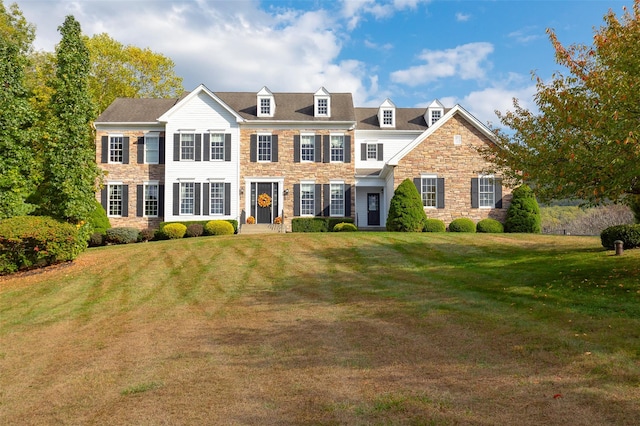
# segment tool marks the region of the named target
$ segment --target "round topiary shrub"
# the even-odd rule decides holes
[[[91,227],[92,232],[99,233],[103,235],[106,233],[106,230],[112,228],[108,218],[105,210],[101,204],[96,200],[94,208],[90,214],[87,220],[88,223]]]
[[[185,237],[199,237],[203,235],[204,233],[204,226],[201,224],[197,223],[193,223],[193,224],[188,225],[185,233]]]
[[[476,233],[476,226],[472,219],[466,218],[459,218],[452,221],[449,225],[449,231],[451,232]]]
[[[534,193],[528,185],[522,185],[513,191],[511,204],[508,209],[504,227],[505,232],[514,233],[541,233],[541,218],[540,209]]]
[[[396,232],[422,232],[427,218],[424,209],[420,195],[414,183],[409,179],[405,179],[396,189],[390,202],[390,206],[386,224],[386,230]]]
[[[476,232],[483,233],[504,233],[504,227],[502,223],[494,219],[488,218],[479,221],[476,225]]]
[[[98,247],[104,245],[105,241],[105,235],[99,232],[96,232],[92,233],[89,239],[88,244],[89,247]]]
[[[206,235],[212,235],[216,236],[221,235],[234,235],[234,228],[232,224],[227,221],[223,220],[213,220],[206,223],[204,227],[204,232],[205,230]]]
[[[358,230],[356,226],[354,224],[350,223],[342,222],[344,223],[339,223],[334,226],[333,231],[336,232],[355,232]]]
[[[105,242],[108,244],[127,244],[134,243],[138,241],[139,230],[135,228],[127,227],[119,227],[115,228],[111,228],[106,230],[105,237]]]
[[[169,223],[162,228],[162,232],[165,237],[169,239],[179,239],[183,238],[186,232],[187,228],[184,224],[180,223]]]
[[[156,230],[151,228],[147,228],[140,230],[138,236],[138,242],[146,242],[150,241],[154,239],[156,234]]]
[[[425,223],[424,232],[446,232],[446,227],[445,222],[439,219],[434,219],[428,218]]]
[[[623,248],[628,249],[640,247],[640,224],[633,225],[619,225],[608,227],[602,231],[600,237],[602,246],[610,250],[616,249],[614,242],[617,240],[623,241]]]

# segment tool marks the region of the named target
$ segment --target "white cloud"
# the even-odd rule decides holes
[[[529,26],[516,31],[514,31],[508,34],[508,37],[515,40],[521,44],[526,44],[541,38],[545,37],[545,34],[538,29],[538,27]]]
[[[342,15],[348,22],[347,26],[349,30],[354,30],[366,15],[370,15],[377,19],[382,19],[390,17],[397,11],[401,11],[407,9],[413,9],[417,8],[419,4],[428,3],[433,0],[393,0],[389,1],[363,0],[342,0]]]
[[[373,42],[369,40],[364,40],[364,46],[370,49],[388,51],[392,49],[393,49],[393,44],[389,43],[385,43],[381,45],[377,43]]]
[[[455,77],[465,80],[480,80],[484,78],[487,70],[491,68],[491,64],[487,59],[494,49],[492,44],[484,42],[464,44],[451,49],[437,51],[433,50],[425,50],[417,56],[424,64],[392,72],[391,81],[411,86],[415,86],[435,81],[439,79]]]
[[[470,20],[471,16],[470,14],[466,14],[459,12],[455,14],[456,20],[456,21],[461,22],[465,22]]]

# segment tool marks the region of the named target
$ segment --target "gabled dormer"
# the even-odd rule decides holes
[[[276,107],[273,93],[265,86],[257,93],[257,117],[274,117]]]
[[[322,86],[314,95],[314,117],[324,117],[328,118],[331,117],[331,96],[329,92]]]
[[[424,119],[428,126],[431,126],[437,121],[444,115],[444,106],[436,99],[428,106],[426,111],[424,115]]]
[[[379,124],[381,128],[396,128],[396,106],[391,100],[387,98],[379,107],[378,116]]]

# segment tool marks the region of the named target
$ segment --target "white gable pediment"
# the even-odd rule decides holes
[[[241,122],[245,120],[234,110],[219,98],[205,86],[201,84],[167,111],[157,120],[161,122],[168,122],[174,114],[191,104],[201,95],[208,97],[222,108],[235,117],[236,122]]]

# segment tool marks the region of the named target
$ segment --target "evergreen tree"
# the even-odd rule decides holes
[[[426,224],[427,217],[425,213],[420,195],[414,183],[409,179],[405,179],[396,189],[390,203],[390,208],[386,223],[386,228],[389,231],[406,232],[422,232]]]
[[[94,208],[96,184],[101,175],[95,159],[95,147],[91,123],[95,113],[95,109],[88,90],[88,79],[91,66],[89,52],[83,40],[80,25],[73,16],[67,16],[63,25],[59,27],[62,38],[56,49],[56,73],[50,85],[53,90],[49,108],[52,117],[48,120],[47,133],[43,136],[44,164],[44,180],[40,188],[40,208],[42,213],[74,223],[85,222]]]
[[[534,193],[528,185],[522,185],[513,191],[511,203],[507,211],[507,216],[504,226],[505,232],[518,233],[541,233],[541,218],[540,209]]]

